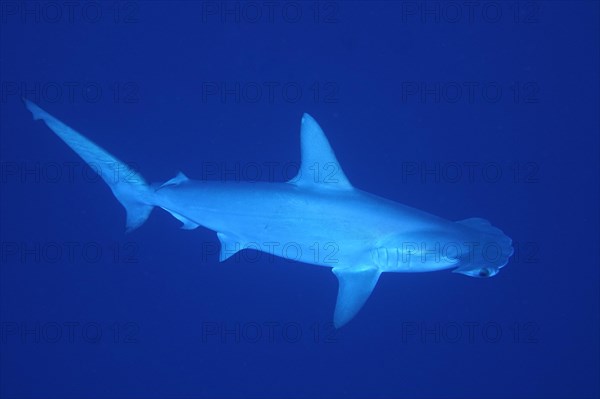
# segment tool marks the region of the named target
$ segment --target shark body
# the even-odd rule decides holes
[[[290,181],[283,183],[193,181],[181,173],[163,184],[150,185],[136,172],[104,150],[33,103],[25,99],[26,105],[36,119],[42,119],[52,131],[98,172],[125,208],[127,215],[127,230],[133,230],[145,222],[154,207],[160,207],[182,222],[185,230],[202,226],[216,232],[221,244],[220,260],[224,261],[238,251],[249,248],[301,262],[331,268],[339,282],[337,301],[334,314],[334,325],[340,327],[352,319],[365,303],[383,272],[426,272],[452,268],[456,272],[475,277],[492,277],[505,265],[513,252],[511,239],[484,219],[474,218],[453,222],[401,204],[364,192],[352,186],[340,166],[321,128],[311,116],[303,114],[301,126],[301,142],[302,160],[298,175]]]

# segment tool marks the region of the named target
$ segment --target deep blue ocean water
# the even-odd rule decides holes
[[[405,398],[593,398],[599,396],[599,69],[600,5],[595,1],[373,2],[47,2],[0,1],[0,213],[0,398],[193,398],[208,397]],[[329,270],[247,252],[220,265],[215,233],[204,229],[186,231],[167,213],[155,210],[145,225],[126,235],[123,210],[104,183],[40,122],[34,122],[20,99],[25,96],[139,170],[151,182],[165,181],[181,170],[192,178],[284,181],[299,160],[300,117],[307,111],[321,123],[349,179],[356,187],[452,220],[485,217],[513,239],[516,253],[493,279],[474,279],[447,271],[419,274],[384,274],[368,302],[354,320],[337,332],[331,325],[338,281]]]

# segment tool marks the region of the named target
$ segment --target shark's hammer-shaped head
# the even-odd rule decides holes
[[[475,218],[457,222],[455,228],[448,231],[432,228],[419,226],[414,229],[408,229],[400,234],[391,234],[379,239],[371,252],[371,260],[382,272],[429,272],[446,269],[454,268],[453,272],[463,274],[471,277],[484,278],[495,276],[501,268],[507,264],[509,257],[513,254],[512,241],[499,230],[482,219]]]
[[[492,277],[499,273],[500,268],[492,265],[487,266],[478,266],[471,268],[462,268],[460,267],[452,272],[463,274],[471,277],[484,278]]]
[[[467,248],[461,256],[459,266],[452,272],[463,274],[471,277],[484,278],[492,277],[499,273],[500,269],[506,265],[510,257],[514,252],[512,245],[512,240],[496,227],[492,226],[487,220],[480,218],[471,218],[456,222],[456,223],[466,230],[470,238],[465,241],[465,248]]]

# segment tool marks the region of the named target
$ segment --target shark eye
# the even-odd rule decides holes
[[[487,268],[483,268],[481,269],[480,269],[478,274],[480,278],[481,277],[489,277],[491,274],[490,270]]]

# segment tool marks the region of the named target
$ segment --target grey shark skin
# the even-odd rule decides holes
[[[224,261],[236,252],[248,248],[309,264],[331,267],[339,282],[334,324],[338,328],[350,321],[362,307],[372,292],[382,272],[425,272],[454,268],[454,272],[476,277],[493,277],[508,261],[513,252],[511,239],[484,219],[474,218],[452,222],[413,208],[378,197],[353,187],[342,170],[321,128],[311,116],[303,114],[301,126],[301,163],[298,175],[290,181],[281,183],[192,181],[181,173],[163,184],[149,185],[139,174],[95,144],[58,120],[30,101],[24,100],[35,120],[42,119],[50,129],[101,175],[126,210],[128,232],[138,227],[149,217],[153,207],[160,207],[182,222],[185,230],[202,226],[216,232],[221,244],[220,260]]]

